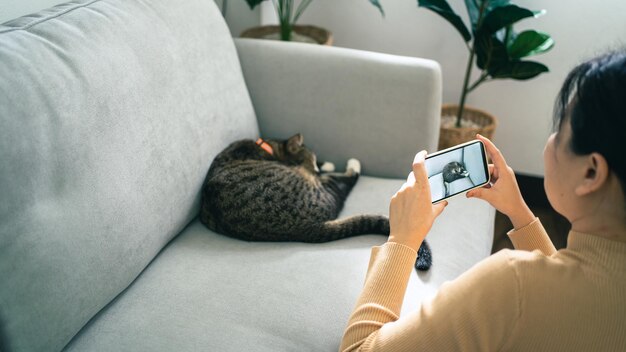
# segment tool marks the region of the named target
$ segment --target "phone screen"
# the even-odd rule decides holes
[[[466,143],[426,156],[425,164],[428,174],[432,200],[433,203],[441,201],[469,190],[483,186],[489,182],[489,176],[484,144],[478,140]]]

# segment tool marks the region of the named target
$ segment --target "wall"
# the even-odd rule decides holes
[[[254,26],[258,26],[260,22],[260,7],[258,6],[252,11],[244,0],[227,0],[226,14],[225,18],[233,36],[238,37],[241,33],[244,30]],[[223,0],[216,0],[216,2],[221,9]]]
[[[467,100],[469,104],[489,111],[499,118],[499,124],[494,140],[514,169],[519,172],[532,175],[543,175],[542,149],[550,130],[554,98],[566,74],[575,64],[608,48],[624,45],[626,30],[626,0],[606,0],[599,2],[576,0],[545,1],[531,0],[519,0],[514,3],[533,9],[547,9],[547,15],[519,23],[531,28],[546,31],[554,37],[556,44],[552,51],[536,58],[551,68],[551,72],[529,81],[495,81],[484,84],[472,93]],[[331,29],[337,46],[434,59],[441,64],[443,72],[443,102],[457,103],[467,58],[467,51],[457,32],[446,22],[438,16],[424,9],[417,8],[417,0],[380,0],[386,12],[384,19],[368,0],[314,0],[299,21],[303,24],[313,24]],[[237,37],[243,29],[262,23],[274,23],[276,17],[269,1],[252,11],[243,0],[229,0],[226,18],[233,35]],[[0,0],[0,23],[56,4],[60,0]],[[465,16],[462,1],[450,1],[456,12]],[[223,0],[217,0],[219,6]],[[519,25],[518,30],[525,29]]]
[[[566,74],[575,64],[608,48],[623,45],[626,37],[626,0],[605,0],[601,2],[577,0],[544,1],[532,0],[520,0],[513,3],[535,10],[546,9],[548,13],[541,18],[524,20],[516,29],[532,28],[550,33],[557,43],[551,52],[533,58],[547,65],[552,71],[529,81],[518,81],[506,80],[489,82],[481,86],[469,96],[468,103],[479,108],[490,111],[500,120],[494,140],[514,169],[519,172],[532,175],[543,175],[542,151],[551,128],[551,121],[554,99]],[[417,7],[417,0],[380,0],[386,12],[384,19],[368,0],[315,0],[300,19],[300,24],[314,24],[331,30],[337,46],[434,59],[441,64],[443,73],[443,102],[458,103],[468,52],[460,36],[446,21],[430,11]],[[466,16],[462,0],[448,0],[456,12]],[[271,11],[261,12],[262,23],[273,22],[275,17]]]

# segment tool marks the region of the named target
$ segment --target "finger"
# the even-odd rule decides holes
[[[466,197],[469,198],[482,198],[482,190],[479,188],[472,190],[467,192]]]
[[[416,154],[412,166],[413,170],[413,174],[416,182],[420,182],[427,178],[427,173],[425,165],[425,159],[427,152],[423,150]]]
[[[489,176],[490,174],[488,186],[492,186],[498,179],[498,174],[497,170],[493,164],[489,164],[488,166],[489,170]]]
[[[407,178],[407,179],[406,183],[410,184],[414,184],[415,182],[415,177],[413,172],[410,172]]]
[[[492,192],[494,191],[489,188],[478,188],[468,192],[467,195],[468,198],[475,198],[483,200],[489,202],[492,197]]]
[[[477,138],[482,141],[485,145],[488,154],[493,161],[497,168],[503,169],[507,167],[506,161],[498,148],[487,138],[477,133]]]
[[[434,213],[435,217],[438,217],[444,210],[447,207],[448,203],[447,201],[444,201],[433,206]]]
[[[493,171],[489,174],[491,175],[490,179],[490,183],[493,184],[499,179],[499,173],[498,169],[493,166],[492,169]]]

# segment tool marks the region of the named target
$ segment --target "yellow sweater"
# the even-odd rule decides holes
[[[566,249],[556,251],[540,222],[537,218],[533,223],[509,234],[517,250],[503,250],[482,261],[453,281],[443,284],[433,299],[422,303],[420,309],[400,318],[399,314],[410,274],[417,255],[413,249],[397,243],[389,243],[373,248],[363,290],[351,316],[341,344],[340,351],[603,351],[626,351],[626,244],[583,233],[570,232]]]

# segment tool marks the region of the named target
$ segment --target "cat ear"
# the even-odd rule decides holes
[[[302,147],[303,143],[303,137],[301,133],[297,133],[297,134],[289,138],[287,142],[287,148],[288,152],[293,153],[295,153]]]

